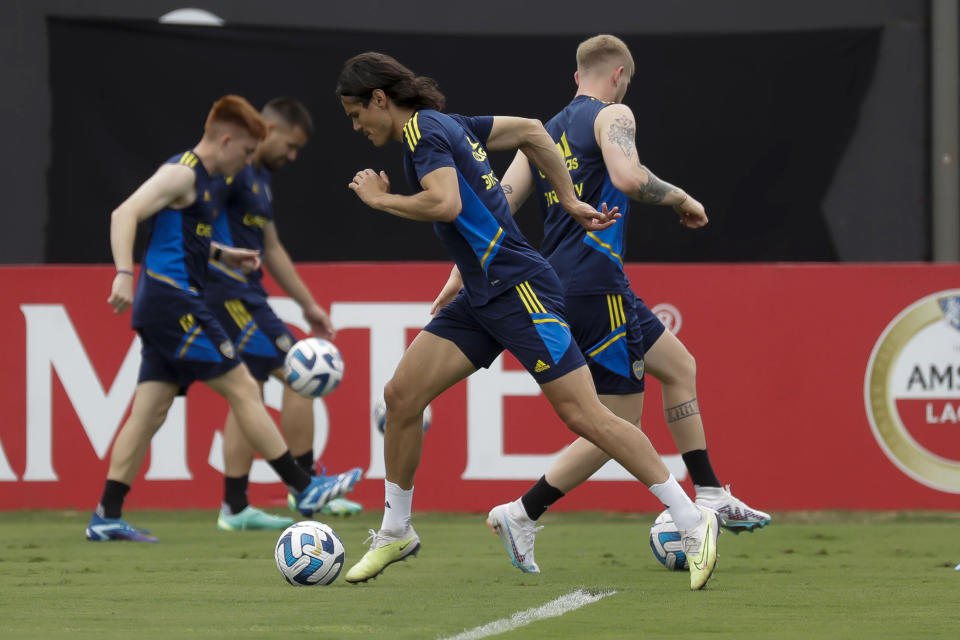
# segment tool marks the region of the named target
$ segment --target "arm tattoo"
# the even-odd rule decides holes
[[[677,187],[658,178],[650,170],[644,166],[640,165],[647,173],[648,177],[648,182],[641,187],[637,196],[640,201],[649,204],[658,204],[662,202],[666,196],[672,193],[681,191]]]
[[[665,409],[665,418],[667,423],[674,423],[686,418],[700,413],[697,398],[673,407]]]
[[[514,192],[514,188],[509,184],[502,183],[501,185],[502,189],[505,194],[511,194]]]
[[[626,157],[629,159],[634,157],[636,128],[632,119],[625,116],[616,119],[614,123],[610,125],[608,136],[609,141],[619,146]]]

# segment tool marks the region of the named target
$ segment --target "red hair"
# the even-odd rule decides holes
[[[259,140],[264,140],[267,130],[266,124],[259,112],[243,97],[235,95],[226,95],[215,102],[208,115],[205,125],[205,133],[209,133],[212,127],[217,123],[226,123],[235,125],[244,129]]]

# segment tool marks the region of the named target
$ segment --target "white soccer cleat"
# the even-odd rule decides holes
[[[544,527],[536,526],[535,522],[528,517],[519,501],[494,507],[489,513],[486,522],[495,533],[499,535],[514,566],[527,573],[541,573],[534,559],[534,546],[536,533]]]
[[[697,509],[701,512],[701,519],[698,525],[689,530],[680,530],[682,544],[689,568],[691,589],[698,590],[703,588],[715,569],[718,555],[717,544],[720,531],[720,517],[718,513],[707,507],[696,505]]]
[[[735,534],[745,531],[751,532],[770,524],[772,518],[769,514],[752,508],[731,494],[730,485],[723,487],[697,487],[696,504],[708,507],[718,512],[721,518],[722,526]]]

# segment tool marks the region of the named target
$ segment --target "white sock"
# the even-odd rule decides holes
[[[723,487],[710,487],[694,485],[695,493],[698,498],[701,497],[712,500],[719,500],[723,498],[725,494]]]
[[[668,509],[678,529],[682,531],[692,528],[699,524],[701,519],[701,513],[671,473],[664,483],[651,485],[649,489]]]
[[[413,488],[406,490],[402,489],[395,483],[385,480],[385,506],[381,529],[399,534],[403,533],[410,526],[413,492]]]

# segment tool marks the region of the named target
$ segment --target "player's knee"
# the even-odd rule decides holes
[[[384,398],[387,414],[400,420],[404,421],[423,411],[424,406],[419,406],[415,399],[415,394],[394,378],[387,383],[384,388]]]
[[[253,377],[245,366],[238,366],[228,374],[227,384],[223,386],[223,391],[229,403],[233,406],[238,403],[254,401],[255,402],[261,402],[260,390],[258,382]]]
[[[690,387],[695,387],[697,371],[695,358],[688,351],[684,349],[681,355],[673,359],[665,373],[664,379],[661,379],[661,383],[666,384],[682,385]]]
[[[572,432],[579,436],[591,439],[595,429],[599,421],[596,411],[590,411],[589,408],[570,403],[557,407],[557,413],[560,418]]]

